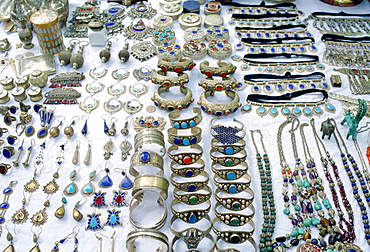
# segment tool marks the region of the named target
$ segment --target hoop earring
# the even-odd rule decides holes
[[[104,102],[104,107],[105,111],[111,115],[121,110],[123,106],[122,102],[115,98],[112,98],[107,101],[109,102]],[[115,105],[111,104],[111,101],[113,100],[117,101],[117,105]]]

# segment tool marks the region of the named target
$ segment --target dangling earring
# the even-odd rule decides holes
[[[104,154],[104,158],[105,160],[109,160],[112,155],[113,155],[112,151],[114,148],[114,144],[112,140],[111,139],[104,145],[103,149],[105,153]]]
[[[114,244],[115,242],[114,237],[116,233],[116,231],[114,231],[110,238],[110,243],[109,247],[108,252],[114,252]]]
[[[74,154],[72,159],[72,163],[75,165],[77,164],[79,159],[79,155],[80,141],[78,140],[76,140],[76,144]]]
[[[8,220],[5,225],[6,231],[7,229],[7,233],[6,237],[7,241],[11,242],[10,243],[4,250],[4,252],[14,252],[16,251],[14,247],[13,240],[13,236],[10,232],[7,226],[8,222],[10,221]],[[14,227],[14,234],[16,234],[15,228],[15,224]]]
[[[54,216],[59,219],[63,218],[65,214],[65,204],[67,203],[67,199],[64,197],[62,197],[61,203],[62,201],[62,206],[58,207],[54,213]]]
[[[106,115],[102,115],[101,119],[103,120],[103,125],[104,133],[108,135],[109,128],[107,124],[107,119],[105,119],[109,117]]]
[[[51,138],[55,138],[59,136],[60,132],[60,127],[65,118],[64,116],[58,116],[57,120],[58,122],[57,126],[54,126],[50,128],[49,133],[49,137]]]
[[[111,52],[110,52],[112,44],[113,43],[109,40],[113,38],[114,38],[118,41],[119,40],[115,37],[111,37],[107,39],[107,45],[101,52],[100,50],[99,56],[101,60],[102,63],[108,62],[111,56]]]
[[[83,41],[78,44],[80,44],[79,48],[77,52],[77,54],[72,55],[70,59],[70,63],[72,64],[73,69],[77,69],[82,67],[84,63],[83,53],[84,49],[88,44],[89,46],[89,42],[85,41]],[[81,44],[84,43],[86,44]]]
[[[87,202],[87,201],[86,197],[82,197],[86,200],[81,204],[80,205],[81,200],[78,201],[75,205],[73,211],[73,218],[78,222],[82,220],[83,219],[83,215],[77,208],[81,206]]]
[[[98,241],[97,248],[97,252],[103,252],[102,246],[103,242],[102,241],[102,237],[98,237],[97,234],[99,234],[105,237],[105,238],[109,238],[103,234],[102,234],[98,232],[96,232],[95,234],[95,238],[96,237]]]
[[[121,173],[123,176],[123,178],[120,183],[119,186],[122,190],[128,190],[132,188],[133,187],[133,183],[129,177],[128,178],[127,174],[124,169],[116,168],[113,170],[116,171],[121,172]]]
[[[89,118],[89,116],[85,115],[83,117],[82,115],[82,120],[85,120],[85,122],[83,127],[81,131],[82,135],[85,136],[87,135],[88,131],[87,122]],[[83,118],[85,117],[86,119]]]
[[[126,117],[126,120],[124,126],[121,130],[121,133],[125,136],[127,136],[129,133],[129,128],[128,130],[129,123],[128,118],[130,117]]]
[[[37,132],[37,137],[41,139],[42,138],[46,137],[46,136],[48,133],[48,128],[51,122],[52,117],[53,118],[55,107],[53,109],[49,109],[41,108],[38,113],[39,113],[40,117],[41,123],[42,128]]]
[[[38,241],[39,237],[42,232],[42,228],[40,227],[39,226],[40,230],[40,231],[37,235],[33,230],[34,225],[31,226],[31,231],[33,234],[33,242],[35,243],[34,247],[28,252],[37,252],[41,251],[39,247]]]
[[[78,230],[76,233],[75,230],[76,226],[75,226],[72,231],[72,232],[68,234],[68,235],[61,239],[55,242],[55,245],[51,251],[52,252],[59,252],[59,246],[57,245],[64,243],[69,239],[74,238],[75,242],[75,247],[76,245],[76,241],[77,243],[79,242],[75,240],[77,239],[77,234],[79,233],[79,229],[77,226]],[[76,248],[76,246],[74,251],[78,252],[77,251]]]
[[[75,45],[80,43],[81,42],[77,39],[72,39],[70,42],[70,44],[67,48],[63,50],[59,53],[58,57],[60,64],[60,66],[64,66],[69,64],[71,59],[73,48],[74,50]]]
[[[100,174],[102,170],[101,166],[99,165],[94,171],[89,174],[89,181],[86,185],[82,187],[81,192],[82,195],[86,197],[88,197],[92,196],[95,192],[95,187],[93,183],[92,182],[96,177],[96,176]]]
[[[115,122],[119,121],[118,120],[117,118],[113,117],[111,120],[111,124],[109,129],[108,131],[108,135],[111,136],[115,136],[116,132],[115,126]]]
[[[111,162],[106,162],[105,169],[106,175],[100,180],[98,184],[100,188],[101,187],[104,188],[108,188],[112,186],[113,185],[113,181],[112,180],[109,176],[109,172],[110,172],[109,168],[111,164]]]
[[[88,148],[84,159],[84,163],[85,165],[89,165],[90,164],[91,154],[92,142],[90,139],[88,142]]]
[[[107,220],[105,224],[106,226],[117,227],[115,226],[120,226],[123,224],[120,221],[120,219],[119,215],[121,211],[119,210],[111,209],[113,210],[107,210],[108,214]]]
[[[130,155],[130,153],[129,153],[132,148],[132,146],[130,142],[126,140],[125,140],[123,141],[122,141],[119,147],[120,147],[122,153],[121,156],[121,160],[124,161],[127,159],[128,155]]]
[[[73,126],[75,125],[76,121],[77,121],[81,118],[78,116],[74,116],[73,118],[72,116],[72,121],[70,125],[64,128],[64,134],[69,138],[73,136],[74,135],[74,131]]]
[[[71,183],[70,183],[65,187],[64,192],[63,190],[65,196],[74,196],[78,191],[78,187],[76,183],[74,181],[76,178],[81,168],[80,165],[78,170],[74,170],[70,173],[70,177]]]
[[[32,138],[30,146],[27,148],[27,152],[26,157],[24,162],[22,162],[23,167],[25,168],[29,167],[29,162],[31,153],[35,145],[35,140],[33,139]]]
[[[129,43],[125,40],[124,44],[123,49],[119,52],[118,57],[119,58],[121,63],[123,63],[127,62],[130,56],[130,53],[128,51]]]

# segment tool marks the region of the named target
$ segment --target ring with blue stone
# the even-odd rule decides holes
[[[172,159],[174,161],[181,165],[189,165],[194,163],[198,160],[200,159],[203,154],[203,147],[197,144],[193,144],[195,145],[186,146],[188,147],[182,146],[172,145],[168,150],[168,157]]]
[[[225,95],[231,98],[233,100],[230,102],[221,104],[217,104],[210,101],[207,98],[211,96],[214,96],[215,92],[216,91],[212,91],[208,90],[202,93],[197,103],[200,106],[202,110],[209,114],[213,114],[217,116],[228,115],[237,111],[241,105],[239,96],[236,92],[229,90],[225,91]]]
[[[244,174],[242,177],[236,180],[224,180],[219,177],[220,176],[215,175],[213,178],[214,183],[217,188],[229,194],[236,194],[248,189],[250,185],[251,181],[251,176],[248,174]]]
[[[235,166],[231,167],[229,167],[223,166],[215,162],[212,162],[212,170],[214,174],[225,180],[236,180],[240,178],[245,175],[248,171],[248,166],[246,162],[243,162]]]
[[[220,164],[222,166],[228,167],[232,167],[240,164],[246,160],[247,156],[247,152],[244,150],[242,150],[242,151],[232,155],[225,155],[221,153],[217,152],[210,152],[210,157],[214,163]]]
[[[8,135],[10,136],[7,136],[7,141],[9,145],[14,145],[17,139],[18,139],[17,136],[12,135]],[[1,143],[0,145],[1,147]]]
[[[217,218],[218,218],[227,225],[236,227],[238,226],[242,226],[249,222],[253,217],[255,213],[255,209],[252,203],[247,208],[242,211],[230,211],[223,206],[218,202],[217,202],[214,209],[215,209],[215,214]]]
[[[211,203],[209,200],[204,202],[203,204],[197,205],[197,207],[190,207],[182,202],[176,199],[171,202],[171,211],[173,215],[185,222],[192,224],[194,224],[198,222],[203,218],[209,214],[211,207]]]
[[[6,146],[6,148],[5,146],[2,152],[3,156],[8,159],[12,157],[15,153],[14,147],[10,146]]]
[[[166,223],[168,212],[165,200],[163,196],[163,192],[156,190],[152,187],[135,188],[138,190],[134,191],[135,185],[132,193],[132,197],[129,204],[129,219],[131,224],[137,229],[160,229]],[[163,208],[160,218],[157,222],[148,224],[146,223],[149,219],[153,222],[158,219],[157,211],[154,211],[155,215],[151,212],[141,211],[140,205],[145,203],[142,202],[148,200],[145,194],[149,194],[151,197],[154,193],[158,198],[154,201]],[[140,218],[140,214],[145,216],[147,218]],[[136,214],[135,211],[139,206],[139,210]],[[137,251],[135,250],[129,250],[132,251]],[[152,214],[152,216],[149,215]]]
[[[136,177],[140,175],[140,167],[144,169],[145,167],[145,173],[149,173],[149,167],[153,167],[156,171],[157,169],[156,175],[158,175],[163,176],[164,172],[163,168],[163,164],[164,164],[162,156],[153,151],[145,150],[141,151],[138,151],[133,154],[131,158],[131,163],[129,168],[129,172],[132,176]]]
[[[251,220],[247,222],[248,227],[249,225],[248,232],[247,230],[233,229],[226,225],[217,217],[213,219],[213,230],[217,237],[222,239],[223,240],[228,243],[235,244],[240,244],[245,242],[250,238],[251,238],[253,234],[255,229],[255,225],[253,221]]]
[[[213,138],[211,142],[211,148],[210,152],[214,152],[217,151],[225,155],[233,155],[245,149],[246,143],[244,139],[241,139],[240,141],[233,144],[227,144],[221,143],[218,139],[214,138]]]
[[[175,199],[184,203],[188,205],[197,205],[207,201],[211,198],[212,192],[211,188],[207,185],[207,186],[195,192],[185,192],[176,188],[174,188],[173,193]]]
[[[189,178],[199,175],[200,173],[204,171],[205,165],[203,159],[199,159],[194,163],[190,165],[181,165],[174,161],[171,161],[170,167],[172,172],[177,175],[180,176],[184,177]]]
[[[248,187],[247,189],[242,192],[234,194],[225,193],[223,190],[217,189],[216,188],[215,197],[216,201],[218,202],[226,208],[233,211],[240,211],[246,208],[251,204],[252,204],[254,197],[254,193],[252,189]]]
[[[193,111],[195,115],[187,118],[183,118],[179,116],[181,116],[181,111],[179,110],[175,110],[169,113],[169,115],[170,123],[173,128],[180,129],[184,129],[191,128],[196,126],[201,122],[203,118],[202,116],[201,109],[197,107],[193,107]]]
[[[202,219],[202,223],[203,221],[207,221],[207,224],[201,225],[205,227],[202,229],[200,228],[198,222],[196,227],[188,224],[184,225],[185,223],[180,219],[175,216],[172,217],[170,227],[171,233],[180,238],[181,240],[185,242],[187,248],[190,249],[196,249],[203,238],[207,236],[210,232],[212,228],[212,222],[208,214]],[[178,227],[183,227],[181,226],[187,227],[181,230],[177,230]],[[176,222],[183,222],[181,223],[174,223]]]
[[[177,128],[172,128],[168,129],[168,142],[175,145],[182,146],[187,146],[200,143],[202,139],[202,129],[198,127],[192,127],[194,128],[190,128],[190,133],[184,134],[179,134],[181,130],[175,129]]]
[[[207,186],[209,181],[209,174],[203,171],[198,175],[194,177],[191,177],[191,179],[182,177],[177,175],[173,173],[171,176],[171,182],[174,187],[187,192],[194,192],[200,190],[206,186]]]

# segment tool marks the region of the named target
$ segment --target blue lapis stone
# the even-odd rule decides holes
[[[307,36],[311,37],[313,35],[310,33],[306,33]]]
[[[196,191],[197,188],[196,185],[192,184],[188,186],[188,191],[190,192],[192,192]]]
[[[148,162],[150,159],[150,154],[147,152],[142,152],[140,155],[140,161],[144,162]]]
[[[3,210],[8,208],[9,207],[9,203],[3,202],[5,203],[1,203],[0,206],[0,210]]]
[[[256,50],[254,48],[250,48],[250,51],[253,52]]]
[[[304,47],[300,47],[299,50],[301,51],[305,51],[305,48]]]
[[[286,48],[281,48],[282,53],[283,52],[286,52]]]
[[[190,145],[190,143],[189,139],[184,139],[182,142],[182,144],[188,146],[186,145]]]
[[[261,33],[256,33],[257,38],[258,37],[261,37]]]
[[[224,47],[223,44],[219,43],[217,43],[217,46],[223,48]]]
[[[196,144],[198,140],[196,137],[193,137],[190,142],[192,144]]]
[[[318,87],[314,84],[309,85],[312,87],[310,88],[314,88]]]
[[[201,108],[204,112],[206,110],[204,106],[201,106]]]
[[[279,90],[283,90],[283,85],[279,84],[278,86],[277,84],[277,89]]]
[[[290,90],[294,89],[294,85],[290,84],[288,85],[288,89],[292,89]]]
[[[258,86],[254,86],[253,88],[255,92],[258,92],[259,91],[259,87]]]
[[[112,26],[116,24],[115,22],[107,22],[104,24],[108,27]]]
[[[46,133],[47,135],[47,129],[46,128],[42,128],[38,133],[37,135],[39,135],[37,136],[42,138],[42,135],[43,137]]]
[[[296,48],[292,47],[290,50],[294,52],[295,50],[296,52]]]
[[[237,189],[235,185],[231,185],[229,189],[229,193],[233,194],[237,192]]]
[[[305,87],[305,85],[301,84],[299,86],[300,89],[304,89]]]
[[[266,84],[265,88],[268,92],[269,91],[271,90],[271,86],[267,85]]]
[[[251,34],[249,33],[245,35],[248,37],[251,37]]]
[[[216,112],[215,114],[219,116],[223,115],[222,114],[222,112]]]
[[[217,33],[220,33],[222,31],[218,29],[214,31]]]
[[[265,33],[266,38],[267,37],[270,37],[270,34],[269,33]]]
[[[278,38],[281,36],[278,34],[276,34],[275,37]]]
[[[181,144],[181,140],[177,138],[174,139],[174,144],[176,145],[180,145]]]
[[[328,84],[326,83],[322,83],[322,85],[324,88],[328,88]]]
[[[5,218],[4,217],[0,217],[0,224],[3,224],[5,222]]]
[[[158,121],[154,121],[153,124],[154,125],[156,126],[160,123]]]
[[[32,133],[34,130],[35,129],[31,126],[30,126],[26,128],[26,134],[32,134]]]
[[[99,186],[104,188],[111,187],[113,185],[113,181],[111,179],[108,175],[104,176],[99,182]]]
[[[240,43],[235,46],[237,47],[242,47],[242,43],[241,45]]]
[[[198,219],[194,214],[191,214],[188,219],[188,222],[191,223],[195,223],[199,220]]]
[[[193,171],[189,170],[187,170],[185,174],[186,177],[192,177],[194,175]]]
[[[68,239],[64,238],[66,239],[62,239],[58,242],[63,243]]]
[[[316,50],[317,49],[316,46],[311,46],[312,51],[313,50]]]
[[[265,51],[265,49],[264,48],[260,48],[260,52],[264,53]]]
[[[12,188],[6,188],[3,190],[3,194],[11,194],[13,192]]]
[[[273,48],[270,49],[271,52],[275,52],[276,50]]]
[[[7,149],[3,149],[3,156],[6,158],[11,158],[12,154],[11,151]]]
[[[242,35],[242,34],[238,32],[237,34],[236,32],[236,36],[241,37]]]
[[[139,122],[142,126],[143,124],[144,126],[145,122],[144,120],[140,120]]]
[[[185,129],[189,126],[188,125],[186,122],[182,122],[181,124],[181,128],[184,129]]]
[[[356,250],[354,249],[347,249],[346,252],[356,252]],[[370,236],[369,235],[369,237],[370,237]]]

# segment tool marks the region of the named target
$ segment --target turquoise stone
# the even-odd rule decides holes
[[[179,129],[180,128],[180,124],[178,123],[174,123],[173,126],[174,128]]]
[[[298,187],[302,187],[303,183],[301,179],[297,179],[296,182],[297,180],[297,185]]]
[[[335,107],[331,104],[327,104],[326,107],[326,109],[330,111],[334,111],[335,109]]]
[[[296,237],[299,235],[298,231],[297,230],[293,230],[291,233],[291,236]]]
[[[112,214],[109,219],[109,222],[112,223],[116,223],[117,222],[117,218],[115,214]]]
[[[308,179],[306,178],[305,177],[303,186],[306,188],[310,187],[311,185]]]
[[[182,143],[184,144],[182,145],[189,145],[190,143],[189,139],[184,139]]]
[[[189,125],[185,122],[183,122],[182,124],[181,122],[181,127],[182,129],[186,129],[188,126]]]
[[[315,108],[314,109],[315,113],[320,114],[324,113],[323,112],[321,108],[317,107]]]
[[[276,115],[278,112],[279,111],[275,108],[271,108],[269,111],[271,114]]]
[[[298,227],[298,233],[302,235],[306,232],[305,231],[304,227],[300,227],[299,229]]]
[[[94,192],[93,191],[93,187],[90,183],[88,184],[83,188],[83,192],[87,194]]]
[[[266,113],[266,109],[264,107],[260,107],[258,110],[259,113],[261,114],[265,114]]]
[[[284,108],[283,107],[282,112],[284,115],[289,115],[291,113],[289,109],[288,108]]]
[[[192,127],[196,126],[196,122],[194,121],[190,121],[189,124],[190,127]]]
[[[327,198],[325,198],[325,200],[324,198],[322,202],[323,204],[327,209],[331,209],[332,208],[331,204]]]
[[[311,115],[312,114],[312,110],[309,108],[304,108],[303,112],[304,112],[305,115]]]
[[[284,214],[289,215],[290,213],[290,209],[288,208],[284,208],[284,211],[283,209]]]
[[[225,149],[225,154],[230,155],[234,154],[234,149],[232,147],[228,147],[226,148]]]
[[[297,108],[295,108],[294,107],[293,112],[298,115],[299,114],[301,113],[301,109]]]
[[[235,180],[236,178],[236,174],[233,172],[229,172],[226,177],[227,177],[228,180]]]
[[[76,190],[76,186],[73,184],[69,184],[65,190],[68,194],[71,194],[75,192]]]
[[[237,189],[235,185],[231,185],[229,189],[229,193],[232,193],[233,194],[237,192]]]
[[[95,227],[97,227],[98,223],[97,219],[95,218],[91,218],[90,222],[90,226],[94,228]]]
[[[307,219],[304,219],[303,224],[307,227],[311,226],[312,222],[311,221],[309,218],[305,218]]]
[[[315,210],[321,210],[322,208],[322,206],[320,202],[318,201],[317,201],[314,206],[315,208]]]
[[[300,211],[301,207],[297,204],[295,206],[294,204],[294,208],[296,211]]]
[[[312,225],[316,226],[320,224],[320,221],[315,217],[314,217],[311,219]]]
[[[251,110],[251,106],[247,104],[243,106],[243,110],[249,112]]]

